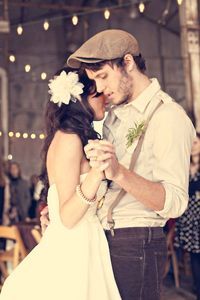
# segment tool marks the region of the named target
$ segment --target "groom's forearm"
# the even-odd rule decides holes
[[[163,209],[164,208],[165,200],[165,190],[162,184],[161,183],[153,182],[144,178],[143,177],[138,175],[134,172],[127,169],[119,163],[119,168],[117,173],[115,177],[111,179],[122,187],[126,192],[130,194],[139,201],[141,202],[147,207],[153,210],[158,211]]]

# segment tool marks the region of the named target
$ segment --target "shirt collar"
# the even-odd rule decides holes
[[[115,107],[114,112],[119,119],[122,119],[121,112],[124,117],[124,113],[122,112],[129,111],[130,107],[134,107],[137,110],[142,114],[145,110],[147,106],[155,94],[159,92],[161,89],[160,85],[157,79],[152,77],[150,85],[141,93],[139,95],[137,98],[129,103],[122,106],[117,107],[117,106]]]

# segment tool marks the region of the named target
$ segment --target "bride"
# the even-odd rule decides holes
[[[48,193],[47,199],[48,203],[50,223],[44,234],[40,243],[32,251],[18,266],[5,281],[0,296],[0,300],[34,300],[38,299],[59,300],[121,300],[117,287],[112,270],[108,245],[103,229],[96,215],[97,203],[106,191],[106,182],[104,178],[104,169],[90,168],[83,150],[89,139],[95,139],[99,138],[92,125],[93,120],[102,120],[105,112],[104,96],[96,92],[94,83],[83,74],[79,78],[77,73],[64,69],[49,82],[51,98],[47,105],[46,118],[47,135],[44,146],[44,170],[45,186]]]

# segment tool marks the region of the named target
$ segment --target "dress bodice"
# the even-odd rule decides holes
[[[56,186],[56,184],[52,184],[49,188],[48,193],[48,197],[47,202],[48,200],[49,215],[50,223],[53,224],[60,224],[61,222],[59,212],[59,203],[58,194]],[[97,200],[94,204],[89,207],[86,213],[82,219],[83,220],[92,220],[96,219],[97,215],[96,216],[97,206],[98,200],[102,198],[105,194],[107,189],[107,183],[106,181],[102,181],[97,193]],[[80,182],[82,182],[87,175],[87,173],[80,175]]]

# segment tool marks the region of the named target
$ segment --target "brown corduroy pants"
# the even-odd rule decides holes
[[[113,238],[110,231],[104,230],[108,241],[114,275],[122,300],[160,300],[161,294],[161,289],[164,266],[165,265],[167,249],[166,248],[166,239],[162,228],[158,227],[139,227],[135,228],[125,228],[115,229],[115,235]]]

